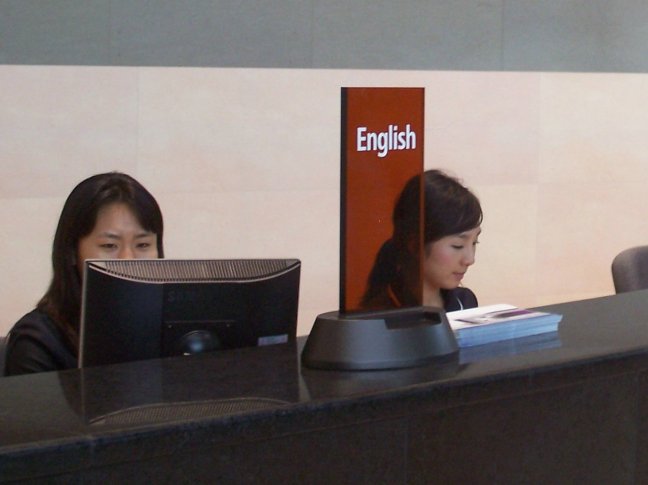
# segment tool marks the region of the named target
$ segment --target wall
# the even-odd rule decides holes
[[[229,0],[0,0],[0,64],[23,64],[307,68],[447,70],[645,72],[648,67],[645,45],[648,38],[648,4],[640,0],[404,0],[396,2],[385,0],[276,0],[272,2],[243,2]]]
[[[648,95],[648,81],[644,74],[648,60],[642,53],[648,37],[648,6],[639,1],[572,1],[298,2],[284,1],[266,5],[208,1],[0,1],[0,162],[4,175],[0,180],[0,274],[0,332],[6,331],[20,315],[30,309],[48,285],[50,240],[65,196],[78,181],[95,172],[117,169],[134,174],[157,196],[165,213],[168,257],[298,256],[304,263],[299,333],[307,333],[316,314],[337,308],[339,196],[339,90],[341,86],[421,86],[426,88],[426,167],[442,167],[461,176],[481,197],[486,215],[477,263],[465,281],[477,292],[482,303],[507,302],[530,306],[612,293],[609,262],[622,248],[647,241],[647,231],[640,224],[645,198],[647,119],[642,107]]]
[[[338,307],[339,158],[339,86],[423,86],[426,90],[426,167],[441,167],[459,175],[483,200],[485,219],[477,263],[465,279],[484,303],[507,302],[529,306],[612,293],[609,264],[616,251],[648,239],[648,229],[637,224],[648,196],[642,182],[648,174],[648,113],[642,108],[648,100],[648,79],[642,75],[403,71],[1,66],[0,160],[7,175],[0,180],[1,268],[0,296],[5,330],[36,301],[49,279],[49,248],[56,221],[65,196],[77,181],[95,172],[116,169],[127,171],[143,182],[159,199],[166,219],[166,250],[168,257],[300,257],[304,264],[299,333],[307,333],[316,314]]]

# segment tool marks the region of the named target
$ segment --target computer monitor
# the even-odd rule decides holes
[[[79,367],[85,367],[243,347],[290,342],[295,340],[301,263],[296,259],[183,260],[167,259],[134,260],[87,260],[84,269],[80,333]]]

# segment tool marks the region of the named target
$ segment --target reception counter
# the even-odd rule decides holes
[[[342,372],[302,369],[298,361],[303,338],[295,345],[283,345],[34,375],[0,378],[0,481],[37,481],[45,479],[70,483],[176,483],[180,482],[245,483],[648,483],[648,291],[544,307],[564,315],[558,332],[465,349],[454,358],[421,367],[389,371]]]

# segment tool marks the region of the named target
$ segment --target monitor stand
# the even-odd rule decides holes
[[[458,346],[444,311],[434,307],[416,307],[375,312],[345,314],[330,312],[319,315],[308,338],[301,356],[303,365],[312,368],[342,370],[370,370],[404,368],[424,365],[435,359],[452,355],[458,351]]]

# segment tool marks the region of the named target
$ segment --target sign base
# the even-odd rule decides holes
[[[345,315],[335,311],[319,315],[308,338],[301,357],[303,365],[311,368],[341,370],[367,370],[390,369],[420,366],[429,363],[436,358],[449,356],[458,352],[458,346],[444,311],[434,307],[415,307],[409,308]]]

